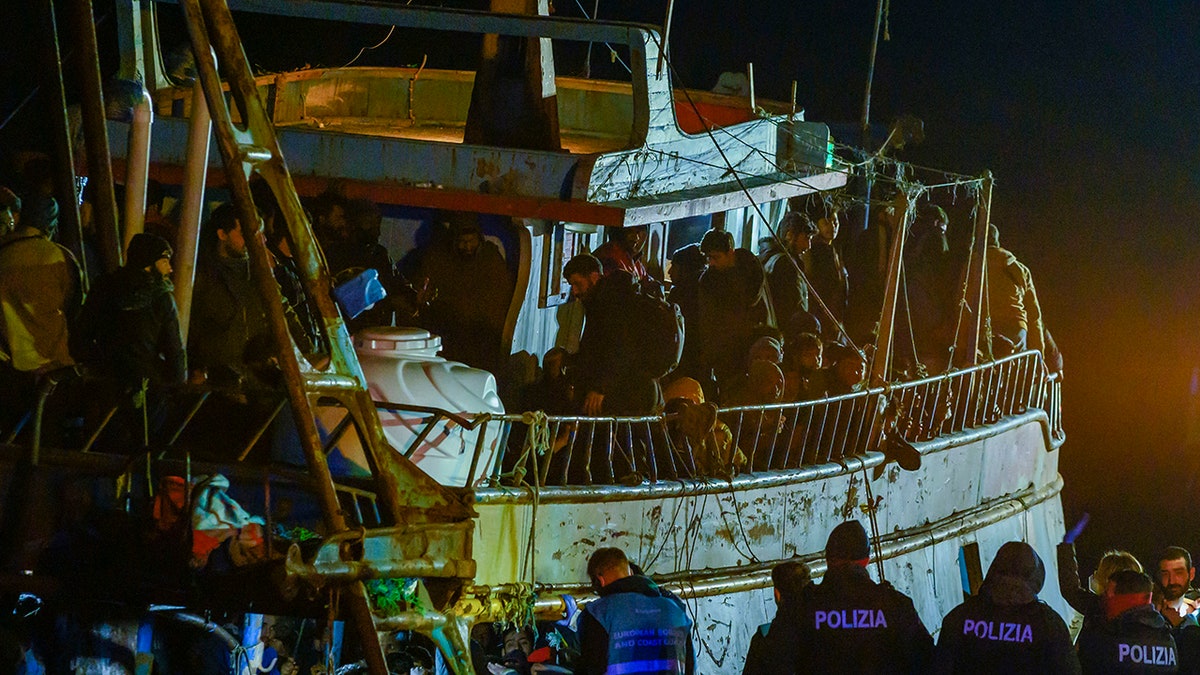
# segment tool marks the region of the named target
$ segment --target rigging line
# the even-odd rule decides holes
[[[632,74],[631,68],[621,58],[617,51],[613,48],[611,44],[607,42],[602,42],[609,50],[610,54],[610,58],[621,64],[628,73]],[[580,2],[580,0],[575,0],[575,3],[585,18],[590,21],[594,20]]]
[[[944,373],[949,373],[954,367],[955,355],[967,305],[967,293],[969,289],[969,281],[968,274],[964,273],[959,294],[958,312],[955,325],[954,338],[949,350],[949,358]],[[970,261],[975,254],[976,238],[972,235],[970,239],[970,244],[968,250],[967,262],[969,270]],[[971,212],[972,219],[977,213],[981,199],[981,194],[976,194],[976,203]]]
[[[386,36],[375,45],[368,47],[364,47],[360,49],[354,58],[340,68],[347,68],[357,61],[366,51],[377,49],[387,42],[396,30],[396,26],[392,25]]]

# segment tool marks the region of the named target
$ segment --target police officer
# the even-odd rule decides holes
[[[692,623],[682,602],[675,596],[660,588],[648,577],[633,573],[630,563],[622,550],[615,548],[601,548],[594,552],[588,564],[588,574],[600,598],[586,606],[579,623],[581,647],[580,665],[574,671],[576,675],[600,675],[606,673],[636,673],[648,675],[691,675],[694,671],[694,655],[691,637]]]
[[[792,560],[775,565],[771,571],[778,617],[794,612],[801,602],[803,592],[812,584],[810,568],[803,562]],[[761,624],[753,634],[747,653],[742,675],[765,675],[777,672],[775,665],[770,659],[772,653],[769,641],[778,638],[779,633],[771,634],[772,623]]]
[[[1146,574],[1130,570],[1121,570],[1110,575],[1105,593],[1105,609],[1106,621],[1093,623],[1082,630],[1077,641],[1083,674],[1178,673],[1179,660],[1170,625],[1151,603],[1153,583]]]
[[[821,583],[810,587],[805,591],[799,611],[778,617],[771,631],[795,638],[772,641],[779,673],[927,673],[932,665],[933,640],[917,614],[911,599],[885,583],[874,583],[867,570],[870,550],[866,532],[857,520],[840,523],[829,535],[826,548],[827,570]]]
[[[959,605],[944,618],[935,655],[935,672],[940,674],[1035,673],[1080,673],[1080,666],[1063,618],[1037,597],[1045,582],[1045,568],[1036,551],[1025,542],[1005,543],[999,550],[978,593]]]

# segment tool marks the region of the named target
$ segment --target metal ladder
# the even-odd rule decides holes
[[[260,97],[226,0],[178,0],[185,17],[201,84],[210,110],[227,181],[246,240],[254,279],[268,311],[269,326],[286,384],[290,404],[328,535],[313,560],[302,560],[298,549],[289,550],[285,567],[290,582],[302,581],[318,588],[337,588],[360,640],[371,675],[388,675],[380,633],[404,628],[424,633],[436,642],[456,673],[467,675],[470,664],[468,644],[469,618],[433,608],[446,605],[476,572],[471,553],[473,511],[460,496],[432,480],[388,445],[347,331],[330,294],[330,278],[279,147],[273,124]],[[262,225],[251,196],[249,179],[254,173],[266,180],[280,206],[280,213],[290,234],[306,291],[321,315],[330,346],[329,363],[314,368],[297,351],[288,332],[280,290],[275,281],[261,235]],[[318,430],[317,409],[331,405],[344,409],[357,428],[372,473],[373,493],[388,525],[370,529],[348,526]],[[422,608],[385,618],[375,616],[363,582],[369,578],[422,578]],[[229,79],[223,84],[217,67],[218,61]]]

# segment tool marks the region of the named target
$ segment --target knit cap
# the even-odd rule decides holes
[[[131,240],[126,252],[127,266],[132,268],[141,269],[153,266],[158,259],[172,256],[172,249],[169,243],[160,236],[148,233],[137,233]]]

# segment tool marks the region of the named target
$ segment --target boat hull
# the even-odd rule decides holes
[[[730,481],[675,481],[650,485],[477,491],[474,549],[478,565],[476,584],[488,586],[494,594],[517,590],[514,582],[534,583],[539,595],[538,608],[545,614],[557,610],[559,593],[588,595],[585,570],[588,557],[597,547],[619,546],[650,575],[686,599],[696,623],[700,673],[739,671],[752,631],[775,614],[769,571],[774,562],[797,557],[809,563],[817,577],[823,572],[823,548],[830,530],[848,517],[866,520],[864,504],[878,499],[877,521],[885,578],[910,596],[930,631],[936,631],[943,616],[963,599],[964,586],[971,585],[963,569],[973,566],[985,571],[996,551],[1006,541],[1025,540],[1039,550],[1053,580],[1054,546],[1064,535],[1057,450],[1044,412],[1033,411],[981,428],[919,444],[923,463],[917,471],[904,471],[877,452],[821,466],[738,477]],[[1068,619],[1070,611],[1053,584],[1043,589],[1042,598]]]

